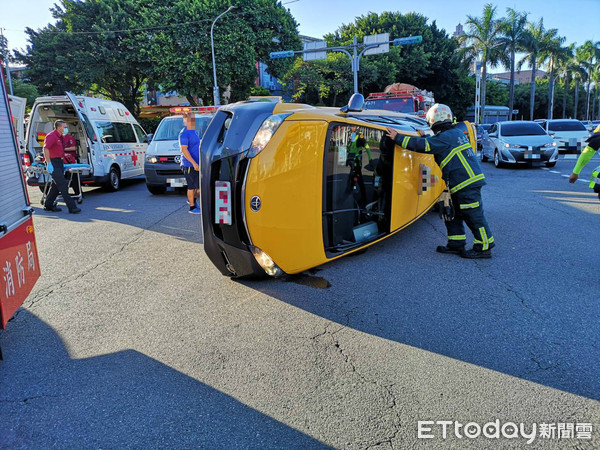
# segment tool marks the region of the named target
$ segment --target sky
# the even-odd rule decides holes
[[[560,35],[566,37],[566,45],[573,43],[580,45],[587,40],[600,41],[600,0],[492,0],[466,0],[455,2],[444,0],[370,0],[280,0],[289,9],[299,25],[300,34],[319,38],[338,29],[343,24],[352,23],[356,17],[372,12],[397,11],[402,13],[417,12],[428,18],[430,23],[436,21],[438,28],[443,28],[450,36],[458,23],[464,24],[467,15],[481,16],[484,4],[491,1],[498,9],[499,16],[505,15],[507,6],[528,13],[530,20],[536,21],[543,16],[545,28],[557,28]],[[11,48],[25,49],[27,42],[24,30],[27,26],[37,30],[54,21],[49,10],[58,0],[0,0],[0,26]],[[244,0],[232,0],[233,4]]]

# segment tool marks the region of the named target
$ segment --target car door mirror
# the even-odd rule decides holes
[[[148,142],[151,142],[153,138],[153,134],[151,133],[152,134],[148,134],[147,137]]]
[[[491,133],[490,132],[489,137],[492,137],[497,138],[498,136],[497,132],[493,132],[495,133]]]

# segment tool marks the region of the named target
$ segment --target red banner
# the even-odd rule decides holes
[[[22,225],[0,238],[0,319],[2,328],[5,329],[8,321],[22,304],[33,288],[40,275],[40,270],[32,218],[30,217]]]

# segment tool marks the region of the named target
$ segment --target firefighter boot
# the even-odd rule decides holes
[[[488,259],[492,257],[491,250],[492,249],[478,251],[473,249],[469,249],[471,250],[466,251],[460,255],[461,257],[471,259]]]
[[[462,256],[465,252],[465,250],[464,246],[456,247],[441,246],[437,246],[436,251],[440,253],[449,254],[455,254],[460,255]]]

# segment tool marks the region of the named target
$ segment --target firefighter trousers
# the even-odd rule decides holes
[[[474,238],[473,247],[474,251],[483,251],[488,250],[494,247],[494,238],[484,214],[481,196],[481,186],[469,189],[463,189],[451,195],[455,213],[453,220],[445,222],[448,235],[448,242],[447,247],[452,248],[460,248],[466,246],[466,238],[464,224],[465,222],[473,234]]]

